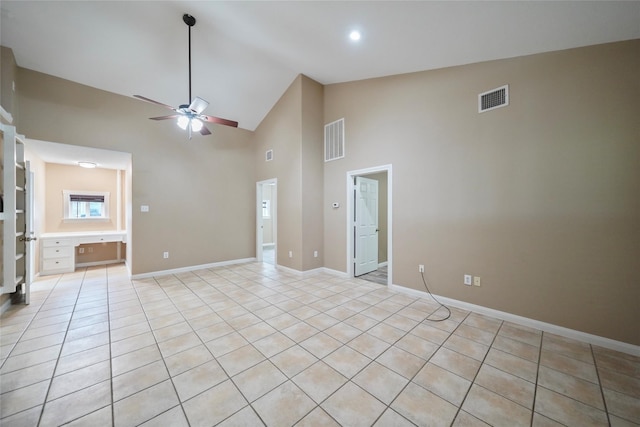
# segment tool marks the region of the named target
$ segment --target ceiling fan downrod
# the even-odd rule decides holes
[[[192,100],[191,79],[191,27],[195,26],[196,21],[195,17],[188,14],[183,14],[183,21],[189,26],[188,33],[188,60],[189,82],[189,103],[190,105]]]

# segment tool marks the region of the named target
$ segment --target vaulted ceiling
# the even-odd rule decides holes
[[[175,106],[188,102],[187,28],[181,17],[186,12],[198,19],[192,31],[193,94],[211,102],[206,113],[238,121],[242,128],[254,130],[295,77],[301,73],[323,84],[328,84],[445,67],[603,43],[640,38],[640,2],[590,1],[523,1],[501,2],[479,1],[375,1],[295,1],[289,2],[249,1],[1,1],[0,37],[2,45],[12,48],[19,66],[127,96],[138,94]],[[361,31],[361,39],[354,43],[348,36],[353,29]],[[158,106],[158,116],[167,112]]]

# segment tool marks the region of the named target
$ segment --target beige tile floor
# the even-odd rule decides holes
[[[452,318],[441,323],[425,320],[438,308],[430,299],[411,297],[359,279],[346,279],[324,274],[305,278],[277,270],[269,264],[246,264],[130,281],[123,266],[97,267],[63,275],[40,278],[33,286],[31,306],[12,306],[1,318],[0,423],[3,427],[68,425],[79,426],[263,426],[401,426],[564,425],[579,426],[600,425],[627,426],[640,424],[640,358],[616,352],[454,308]]]

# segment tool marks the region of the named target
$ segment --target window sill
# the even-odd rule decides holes
[[[109,222],[111,218],[64,218],[63,221],[65,223],[78,223],[97,222]]]

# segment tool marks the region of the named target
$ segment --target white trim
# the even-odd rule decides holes
[[[248,258],[205,264],[179,268],[159,271],[137,274],[131,276],[131,279],[140,279],[153,277],[194,271],[203,269],[220,267],[225,266],[245,263],[252,262],[256,261],[255,257],[251,257],[253,258]]]
[[[63,222],[67,223],[78,222],[78,223],[99,222],[106,222],[110,221],[110,192],[102,192],[82,190],[63,190],[63,205],[64,209],[63,216]],[[103,209],[104,215],[99,217],[92,217],[76,218],[70,216],[70,196],[74,194],[83,195],[90,195],[103,196],[104,200],[103,205]]]
[[[434,295],[441,303],[465,310],[471,311],[496,318],[543,331],[606,348],[640,357],[640,346],[635,345],[587,333],[544,322],[505,312],[437,295]],[[392,284],[389,288],[396,291],[418,297],[428,297],[427,292]]]
[[[0,105],[0,116],[7,124],[11,124],[13,122],[13,118],[11,114],[7,111]]]
[[[108,260],[91,262],[82,263],[78,263],[76,264],[76,268],[81,267],[89,267],[102,265],[106,265],[122,263],[124,261],[121,259],[116,259],[112,260]]]
[[[256,182],[256,258],[257,262],[263,262],[263,256],[262,252],[263,246],[263,221],[262,212],[263,190],[263,185],[273,185],[271,197],[271,213],[272,229],[274,252],[274,263],[277,263],[277,182],[277,178],[268,179]]]
[[[330,274],[343,278],[349,278],[349,277],[348,273],[336,270],[331,269],[326,267],[323,267],[323,272],[329,274]]]
[[[12,301],[11,300],[11,294],[7,294],[5,295],[9,295],[9,296],[5,302],[0,306],[0,314],[2,314],[6,311],[8,310],[11,305]]]
[[[378,268],[384,267],[388,265],[388,261],[383,262],[378,264]]]
[[[389,164],[380,166],[351,171],[347,171],[346,188],[346,198],[347,202],[346,217],[346,229],[347,243],[346,252],[347,274],[350,278],[354,278],[353,257],[353,235],[352,231],[354,211],[353,191],[354,185],[354,178],[357,176],[364,176],[382,172],[387,172],[387,244],[388,262],[387,260],[388,269],[387,286],[389,287],[393,282],[393,225],[393,201],[392,164]]]

